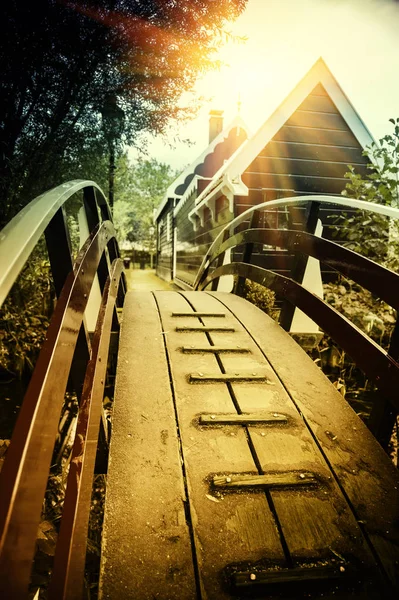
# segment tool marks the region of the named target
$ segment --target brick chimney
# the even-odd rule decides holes
[[[222,131],[223,127],[223,111],[219,110],[211,110],[209,114],[210,115],[209,122],[209,143],[211,143],[218,134]]]

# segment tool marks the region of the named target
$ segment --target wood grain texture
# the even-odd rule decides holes
[[[399,475],[392,463],[366,427],[343,398],[311,360],[279,326],[253,306],[249,306],[239,298],[226,294],[217,294],[221,303],[232,310],[240,321],[244,321],[258,347],[263,348],[278,377],[300,412],[322,455],[331,467],[335,478],[359,523],[363,534],[369,541],[374,552],[379,558],[394,588],[399,590]],[[297,529],[299,521],[291,504],[288,508],[292,518],[292,527]],[[276,453],[275,460],[281,460],[281,454]],[[281,504],[285,504],[285,499],[280,499]],[[258,325],[262,318],[262,328]]]
[[[257,157],[247,169],[247,173],[268,173],[309,176],[331,177],[336,178],[343,178],[348,171],[348,164],[345,162],[330,161],[321,157],[320,159],[314,158],[313,160],[307,159],[302,159]],[[364,176],[367,172],[367,168],[365,164],[359,164],[355,166],[356,172]]]
[[[336,146],[331,143],[327,145],[328,140],[324,139],[324,144],[320,140],[320,144],[316,143],[309,143],[274,141],[268,143],[258,156],[261,157],[301,159],[310,160],[343,162],[347,164],[351,164],[355,163],[362,164],[367,164],[367,158],[363,156],[361,147],[356,148]]]
[[[289,126],[285,125],[273,136],[273,141],[297,142],[307,144],[314,144],[332,146],[341,146],[353,148],[358,148],[359,144],[354,135],[349,131],[329,130],[313,128],[305,128],[297,126]]]
[[[183,599],[190,600],[196,597],[196,591],[189,530],[185,515],[185,493],[173,403],[163,339],[158,313],[152,294],[145,292],[129,292],[125,298],[112,422],[113,428],[110,451],[104,525],[100,590],[102,598],[115,600],[139,598],[143,600],[158,598]]]
[[[245,431],[241,426],[227,425],[217,429],[198,426],[198,416],[203,413],[230,413],[236,410],[226,383],[220,382],[210,385],[191,385],[186,377],[191,371],[214,372],[220,367],[214,354],[181,354],[182,342],[197,346],[208,342],[207,334],[203,331],[180,333],[175,330],[176,319],[171,316],[172,312],[189,310],[190,306],[181,294],[156,292],[155,296],[159,305],[163,326],[166,336],[184,457],[189,493],[190,507],[192,512],[195,541],[203,598],[216,599],[228,598],[229,594],[221,586],[224,571],[227,565],[235,563],[250,563],[267,560],[279,565],[286,564],[274,518],[264,494],[253,492],[217,496],[211,484],[213,475],[231,471],[258,474],[247,440]],[[233,321],[229,315],[226,319],[228,326]],[[192,318],[187,318],[187,324],[192,323]],[[197,296],[203,293],[192,292]]]
[[[260,427],[248,427],[248,435],[257,457],[260,474],[304,471],[313,473],[328,484],[328,488],[304,491],[294,490],[274,491],[270,493],[293,563],[305,560],[332,560],[335,552],[349,560],[354,555],[365,564],[374,567],[374,561],[357,522],[330,469],[296,407],[270,363],[248,334],[243,324],[236,320],[234,324],[235,332],[231,334],[224,334],[224,340],[251,348],[251,354],[242,356],[224,355],[220,357],[225,371],[263,370],[272,385],[259,385],[256,391],[253,383],[231,383],[236,402],[241,412],[249,413],[253,411],[266,410],[282,412],[290,417],[290,426]],[[239,300],[244,311],[255,307],[231,294],[185,292],[184,296],[190,300],[195,310],[218,310],[214,300],[221,298]],[[269,319],[257,309],[256,329],[262,331],[264,321]],[[293,355],[288,360],[288,368],[296,375],[296,360]],[[220,334],[212,333],[211,337],[214,344],[220,344]],[[269,336],[267,344],[273,347],[275,339]]]
[[[199,292],[129,293],[125,307],[118,370],[105,522],[101,588],[102,598],[159,598],[171,600],[197,598],[196,580],[203,600],[230,599],[236,573],[242,573],[242,582],[252,584],[251,573],[286,573],[281,579],[305,580],[300,584],[306,590],[307,568],[343,568],[375,577],[380,560],[393,584],[396,580],[398,553],[398,510],[397,473],[363,425],[320,371],[281,328],[252,305],[230,294]],[[263,373],[269,382],[219,381],[204,385],[189,383],[189,373],[224,373]],[[248,349],[246,354],[205,352],[182,353],[183,342],[190,349],[217,346]],[[385,587],[369,589],[363,582],[353,594],[357,598],[388,598]],[[206,331],[216,319],[207,315],[224,312],[227,331]],[[332,597],[347,598],[346,582],[338,580]],[[197,320],[201,330],[176,332],[176,322],[187,328]],[[326,598],[324,587],[313,598]],[[261,422],[271,414],[275,422]]]

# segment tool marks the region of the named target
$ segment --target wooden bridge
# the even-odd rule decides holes
[[[96,457],[108,442],[108,430],[102,411],[107,368],[112,368],[119,339],[103,533],[100,598],[123,599],[326,598],[392,598],[399,592],[399,475],[385,451],[398,411],[398,325],[387,353],[341,315],[301,285],[307,255],[322,260],[399,309],[399,276],[375,263],[313,234],[312,227],[319,204],[333,200],[314,196],[273,202],[278,206],[309,206],[304,232],[258,227],[262,204],[240,216],[224,230],[206,255],[196,283],[197,291],[126,292],[125,280],[107,203],[95,183],[78,181],[63,185],[33,201],[3,231],[0,239],[1,297],[2,302],[44,231],[58,299],[47,335],[22,406],[0,478],[0,598],[27,599],[41,509],[66,389],[74,389],[79,400],[79,415],[48,598],[84,599],[84,574],[89,513]],[[235,275],[235,291],[240,295],[246,278],[262,283],[290,302],[282,305],[282,322],[288,329],[294,303],[331,335],[378,385],[380,393],[367,428],[320,370],[280,325],[238,295],[215,291],[218,279],[226,274]],[[249,265],[254,244],[270,244],[295,251],[298,257],[292,279]],[[80,194],[90,235],[73,264],[64,204],[74,194]],[[334,198],[333,202],[398,218],[399,212],[390,208]],[[243,263],[224,264],[225,253],[234,246],[244,246]],[[92,290],[97,284],[100,291],[94,334],[89,335],[88,324],[96,302]]]

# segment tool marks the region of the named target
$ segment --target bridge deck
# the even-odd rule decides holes
[[[270,597],[281,592],[286,597],[335,597],[382,598],[391,596],[392,588],[399,588],[399,479],[397,471],[362,422],[312,361],[278,325],[252,305],[235,296],[218,292],[129,292],[125,300],[115,396],[102,551],[101,598],[223,599],[233,597]]]

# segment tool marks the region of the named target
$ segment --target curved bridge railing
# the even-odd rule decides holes
[[[45,235],[57,300],[48,331],[21,407],[0,477],[0,597],[5,598],[27,598],[30,577],[43,501],[68,380],[72,381],[79,403],[76,434],[70,464],[60,531],[57,544],[49,597],[58,599],[72,596],[83,584],[87,537],[93,477],[102,413],[102,404],[111,333],[119,330],[117,307],[122,307],[126,286],[110,211],[103,193],[94,182],[78,180],[64,184],[38,197],[22,210],[0,233],[0,301],[1,305],[41,236]],[[83,193],[83,206],[90,235],[80,250],[74,264],[64,203],[78,192]],[[88,334],[85,317],[91,289],[97,277],[101,293],[96,324],[92,339]]]
[[[331,205],[352,209],[358,209],[399,220],[399,210],[377,204],[337,197],[312,195],[265,202],[250,208],[231,222],[222,230],[209,249],[198,272],[194,288],[201,290],[210,285],[212,290],[216,290],[220,278],[227,275],[235,275],[234,294],[243,295],[246,278],[273,290],[284,300],[280,315],[280,323],[286,330],[290,329],[295,307],[299,308],[344,349],[369,378],[375,381],[381,393],[378,402],[374,402],[368,426],[383,446],[387,447],[399,409],[398,389],[399,379],[399,321],[395,325],[388,352],[382,348],[348,319],[302,285],[308,257],[312,257],[351,279],[374,294],[398,311],[399,307],[399,275],[369,259],[341,245],[315,235],[316,226],[320,207]],[[290,277],[251,264],[254,246],[267,244],[293,252],[296,258]],[[304,206],[307,210],[303,231],[295,229],[274,229],[268,226],[263,227],[264,211]],[[226,262],[226,253],[237,246],[243,248],[242,262]]]

